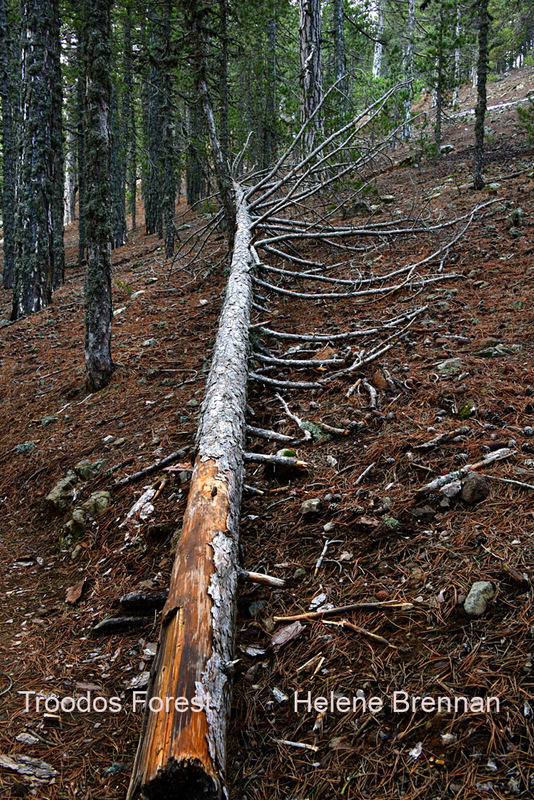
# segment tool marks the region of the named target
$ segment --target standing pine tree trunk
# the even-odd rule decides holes
[[[380,78],[382,75],[382,67],[383,47],[382,38],[385,24],[384,11],[384,4],[385,0],[378,0],[377,7],[377,13],[378,17],[377,22],[377,36],[374,49],[372,73],[374,78]]]
[[[61,282],[64,268],[63,245],[63,188],[61,110],[61,78],[59,54],[59,8],[57,0],[25,0],[22,7],[21,106],[19,162],[16,200],[17,216],[12,319],[16,320],[25,315],[39,311],[50,303],[53,288]]]
[[[137,156],[135,100],[135,91],[133,75],[132,23],[132,9],[129,3],[125,10],[123,47],[124,51],[124,59],[123,63],[124,79],[123,111],[125,122],[125,126],[127,173],[126,181],[128,202],[127,209],[131,216],[132,231],[136,231],[136,202],[137,180]]]
[[[207,33],[204,24],[205,9],[201,8],[198,0],[193,0],[187,4],[189,14],[188,27],[191,32],[197,94],[202,111],[206,127],[208,132],[221,204],[223,210],[229,245],[232,249],[236,222],[236,213],[229,167],[228,162],[222,148],[220,138],[217,129],[213,107],[207,81],[208,65]]]
[[[488,0],[478,0],[477,6],[478,14],[478,55],[477,78],[477,103],[475,111],[475,142],[474,165],[474,188],[480,191],[484,186],[483,174],[484,156],[484,124],[487,105],[486,90],[488,63],[488,37],[489,25]]]
[[[87,374],[87,384],[90,391],[97,391],[108,385],[113,369],[111,354],[112,305],[111,284],[111,134],[110,111],[112,89],[111,80],[111,27],[110,22],[111,0],[85,0],[84,38],[86,63],[85,138],[85,192],[86,254],[87,262],[85,284],[86,309],[85,314],[85,355]]]
[[[268,75],[266,88],[265,111],[265,122],[263,130],[263,145],[262,164],[264,168],[273,164],[276,158],[277,142],[277,107],[276,88],[277,74],[276,51],[276,6],[273,0],[269,5],[271,18],[268,24],[267,37],[267,43]]]
[[[167,0],[162,9],[159,68],[161,89],[161,143],[162,205],[166,258],[173,258],[176,233],[175,226],[176,173],[175,140],[175,116],[173,74],[173,60],[171,34],[171,17],[172,3]]]
[[[78,184],[78,266],[82,266],[85,260],[86,227],[85,222],[86,192],[85,187],[85,145],[84,126],[85,104],[85,86],[86,78],[84,50],[85,46],[83,33],[78,33],[76,54],[77,68],[76,103],[76,109]]]
[[[344,21],[344,11],[343,0],[333,0],[333,20],[334,42],[334,61],[335,77],[341,96],[340,102],[342,111],[346,112],[347,102],[346,56]]]
[[[413,97],[414,65],[414,45],[415,15],[416,11],[415,4],[415,0],[409,0],[408,7],[408,16],[407,37],[405,53],[405,76],[408,82],[407,95],[404,101],[404,113],[403,136],[406,140],[411,137],[411,127],[410,122]]]
[[[322,102],[321,30],[321,0],[299,0],[299,35],[302,96],[301,105],[301,120],[303,125],[313,117],[312,121],[308,126],[303,138],[305,153],[313,150],[316,136],[322,129],[320,114],[317,110]]]
[[[15,217],[16,201],[15,197],[17,152],[16,131],[16,109],[18,100],[17,83],[15,76],[16,65],[15,52],[15,37],[12,31],[14,22],[10,17],[8,0],[0,0],[0,93],[2,121],[1,126],[3,166],[3,180],[1,201],[4,239],[3,250],[4,261],[3,272],[3,286],[7,289],[12,288],[15,262]]]
[[[112,249],[123,246],[126,242],[126,167],[125,122],[123,109],[120,109],[117,82],[115,78],[112,82],[112,88],[110,112],[111,130],[111,173],[112,195]]]

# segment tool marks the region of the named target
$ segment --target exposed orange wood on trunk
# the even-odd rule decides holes
[[[226,530],[229,507],[227,483],[218,476],[217,463],[212,460],[203,462],[197,457],[192,478],[182,534],[178,543],[172,574],[168,599],[163,611],[163,624],[159,650],[154,667],[154,681],[146,697],[163,699],[184,697],[191,701],[198,693],[198,687],[212,647],[212,600],[207,591],[214,570],[212,540],[217,532]],[[196,762],[213,780],[214,786],[219,787],[217,770],[211,759],[207,737],[208,725],[205,711],[176,711],[171,700],[169,710],[149,711],[145,715],[144,749],[137,754],[134,772],[145,786],[155,779],[157,784],[165,778],[157,772],[166,768],[170,760]],[[186,788],[179,774],[172,776],[172,788]],[[155,785],[153,797],[162,797]],[[130,791],[129,797],[137,796]]]

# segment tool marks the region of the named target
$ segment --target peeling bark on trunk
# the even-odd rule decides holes
[[[218,799],[228,796],[224,785],[226,728],[231,696],[229,666],[233,653],[236,590],[240,571],[238,563],[238,523],[242,488],[250,309],[252,301],[250,238],[250,219],[241,188],[236,185],[237,226],[231,271],[221,315],[197,436],[197,452],[186,512],[172,574],[168,599],[164,608],[160,642],[147,697],[147,708],[127,800],[186,798]],[[166,711],[166,698],[187,698],[190,710],[180,713],[170,701]],[[151,699],[155,708],[161,704],[153,698],[162,698],[163,711],[149,710]],[[197,707],[202,704],[202,710],[191,711],[193,698]]]

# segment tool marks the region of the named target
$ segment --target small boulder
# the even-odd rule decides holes
[[[462,483],[461,498],[467,505],[474,505],[486,499],[490,491],[489,485],[486,479],[474,472],[470,472]]]
[[[108,508],[111,502],[111,494],[107,491],[99,491],[92,494],[88,500],[81,505],[81,509],[92,515],[99,514]]]
[[[319,498],[312,498],[304,501],[301,506],[301,512],[303,516],[306,516],[316,514],[320,511],[321,501]]]
[[[65,476],[59,480],[49,494],[45,498],[47,503],[59,512],[63,512],[69,508],[73,501],[74,493],[74,488],[78,482],[78,477],[74,471],[69,470]]]
[[[464,610],[469,616],[478,617],[482,616],[486,610],[488,601],[492,599],[494,595],[494,589],[492,583],[488,581],[476,581],[471,587],[464,603]]]
[[[75,465],[74,470],[79,477],[80,478],[85,481],[89,481],[97,476],[105,464],[104,460],[93,462],[82,460]]]
[[[437,368],[439,372],[442,376],[447,376],[456,374],[462,370],[464,366],[464,362],[459,358],[451,358],[443,361],[438,364]]]
[[[417,519],[430,521],[435,518],[436,512],[430,505],[426,505],[421,507],[417,507],[412,510],[412,513]]]

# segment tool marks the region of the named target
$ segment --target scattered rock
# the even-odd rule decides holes
[[[386,194],[387,195],[381,195],[379,198],[381,202],[386,203],[393,203],[396,201],[396,197],[394,195],[390,195]]]
[[[440,153],[443,154],[447,154],[455,151],[455,147],[451,144],[442,144],[440,148]]]
[[[514,226],[509,229],[509,233],[512,238],[514,239],[518,239],[523,235],[521,230],[517,227]]]
[[[103,445],[107,445],[112,444],[115,440],[115,436],[114,436],[110,434],[104,437],[103,436],[102,443]]]
[[[469,616],[478,617],[482,616],[486,610],[488,602],[494,595],[494,589],[492,583],[488,581],[477,581],[472,585],[464,602],[464,610]]]
[[[105,460],[101,460],[96,462],[91,462],[87,460],[82,460],[75,465],[74,470],[79,477],[80,478],[85,481],[89,481],[97,476],[105,464]]]
[[[447,498],[452,498],[458,495],[462,489],[462,485],[460,480],[451,481],[451,482],[440,488],[440,492]]]
[[[521,350],[521,345],[511,345],[507,346],[500,344],[499,345],[481,349],[475,352],[474,355],[478,357],[489,358],[501,357],[512,354]]]
[[[319,498],[312,498],[304,501],[301,506],[301,513],[303,516],[316,514],[320,511],[321,501]]]
[[[58,421],[58,417],[56,416],[46,416],[41,419],[41,423],[39,423],[43,426],[46,426],[53,423]]]
[[[157,345],[157,339],[153,338],[152,338],[145,340],[142,344],[143,347],[149,347]]]
[[[335,530],[335,526],[336,527],[334,522],[327,522],[323,527],[324,532],[327,533],[331,533]]]
[[[30,452],[36,448],[36,444],[32,441],[27,441],[17,445],[16,448],[16,453],[21,454],[26,452]]]
[[[460,358],[450,358],[452,359],[447,359],[437,365],[438,370],[442,376],[447,376],[456,374],[460,372],[464,367],[464,361]]]
[[[490,491],[489,485],[486,479],[474,472],[470,472],[463,481],[461,492],[461,499],[469,505],[474,505],[486,499]]]
[[[412,513],[417,519],[424,520],[430,520],[434,519],[436,515],[436,511],[429,505],[423,506],[412,509]]]
[[[467,400],[462,403],[459,407],[458,416],[463,420],[467,419],[475,413],[477,409],[475,402],[472,400]]]
[[[293,579],[297,580],[306,576],[306,571],[303,567],[299,567],[294,571],[293,575]]]
[[[78,477],[74,471],[69,470],[65,476],[59,480],[49,494],[45,498],[46,502],[59,512],[64,512],[71,506],[74,496],[74,489],[78,481]]]
[[[191,399],[187,401],[186,406],[189,407],[194,408],[192,407],[197,407],[201,404],[200,403],[196,398],[191,398]]]
[[[500,345],[500,340],[494,337],[486,337],[479,341],[475,345],[475,350],[481,350],[486,349]]]
[[[108,508],[111,502],[111,494],[107,491],[99,491],[92,494],[88,500],[82,504],[80,508],[92,515],[99,514]]]

